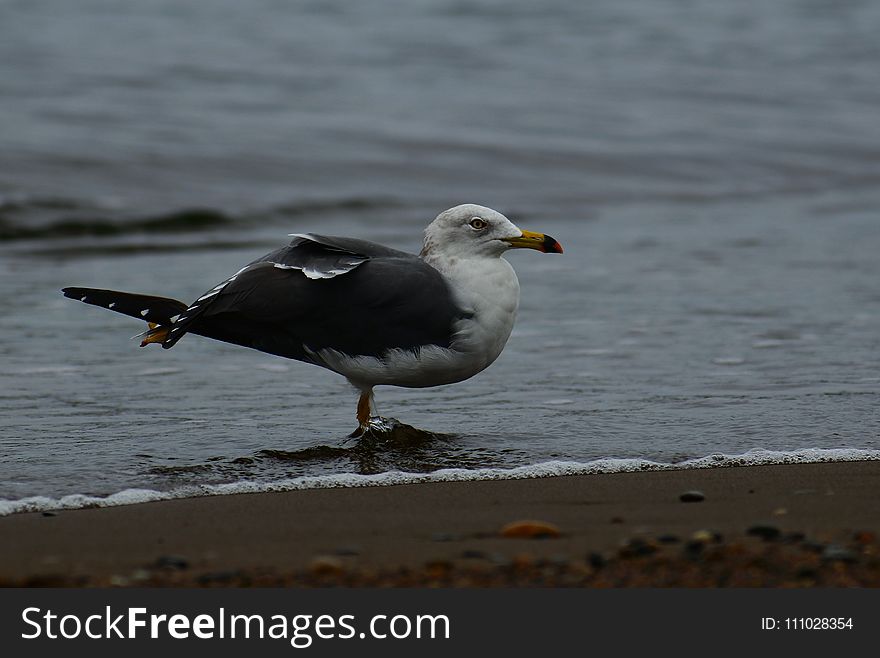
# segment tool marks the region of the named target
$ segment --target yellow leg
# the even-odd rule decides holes
[[[359,424],[359,428],[363,430],[368,427],[371,410],[371,391],[362,392],[358,400],[357,413],[357,419]]]

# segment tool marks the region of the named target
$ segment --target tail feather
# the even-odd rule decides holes
[[[110,290],[75,287],[62,288],[62,292],[67,298],[77,299],[85,303],[109,309],[162,327],[170,325],[175,317],[187,309],[187,304],[169,298]]]

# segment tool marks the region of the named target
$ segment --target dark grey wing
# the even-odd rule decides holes
[[[171,328],[167,338],[162,344],[164,348],[171,348],[187,333],[192,331],[193,324],[216,300],[224,289],[245,273],[252,271],[262,264],[269,263],[280,269],[298,270],[308,278],[329,278],[349,271],[367,260],[369,256],[331,244],[320,243],[316,236],[296,234],[289,245],[276,250],[248,264],[228,279],[206,292],[182,312]],[[363,241],[356,241],[366,245],[373,244]],[[332,242],[334,238],[323,238]]]
[[[298,242],[253,263],[210,292],[192,314],[188,311],[181,315],[186,331],[294,359],[313,361],[312,354],[327,347],[351,355],[381,356],[391,348],[414,349],[427,345],[449,346],[455,321],[466,314],[456,305],[447,283],[439,272],[415,256],[362,241],[312,236],[307,245]],[[332,269],[346,269],[327,276],[308,277],[303,267],[327,273]],[[362,251],[372,250],[374,255],[354,254],[355,249]],[[323,239],[347,242],[325,245]],[[319,246],[327,246],[328,252],[322,256]],[[362,256],[355,265],[351,256]],[[173,326],[170,340],[176,340]]]

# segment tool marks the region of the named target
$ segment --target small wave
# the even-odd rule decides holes
[[[353,214],[383,210],[400,206],[394,200],[382,197],[357,197],[322,201],[308,200],[283,204],[261,210],[239,214],[208,207],[192,207],[154,215],[132,216],[123,214],[116,216],[107,212],[108,207],[69,199],[40,198],[26,199],[0,199],[0,242],[63,238],[108,237],[142,234],[168,234],[193,233],[250,224],[255,218],[282,221],[290,218],[324,216],[335,213]],[[30,221],[26,218],[33,212],[44,215],[45,211],[63,211],[65,216],[47,221]]]
[[[0,196],[0,213],[17,213],[38,210],[58,210],[71,211],[98,207],[93,204],[88,204],[80,200],[71,198],[52,196],[43,197],[20,194],[16,195]]]
[[[28,240],[50,238],[93,237],[108,237],[140,233],[172,233],[210,230],[230,225],[240,221],[235,216],[209,208],[190,208],[164,214],[124,220],[105,217],[87,217],[67,218],[36,226],[26,225],[0,216],[0,241]]]
[[[351,197],[349,198],[322,200],[306,200],[293,203],[280,204],[272,209],[275,213],[289,217],[334,213],[343,211],[348,213],[369,212],[379,210],[386,211],[390,208],[394,208],[400,205],[395,199],[387,197]]]
[[[0,516],[16,513],[50,510],[107,507],[174,499],[230,494],[276,492],[328,488],[348,488],[422,483],[522,479],[607,473],[695,469],[783,464],[797,464],[880,460],[880,450],[852,449],[826,449],[812,448],[788,452],[764,450],[755,450],[739,455],[715,454],[675,463],[665,463],[642,459],[609,458],[586,462],[553,461],[507,469],[447,469],[426,473],[413,473],[394,471],[366,475],[347,473],[322,476],[305,476],[273,482],[242,481],[222,484],[187,486],[164,492],[145,489],[127,489],[105,497],[76,494],[56,498],[37,496],[16,500],[0,500]]]

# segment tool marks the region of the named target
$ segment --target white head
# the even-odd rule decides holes
[[[486,207],[474,204],[463,204],[444,211],[426,228],[424,245],[421,253],[422,257],[435,257],[443,255],[460,258],[479,257],[500,257],[507,249],[521,247],[533,248],[543,252],[562,253],[562,248],[554,239],[543,234],[521,230],[501,213]]]

